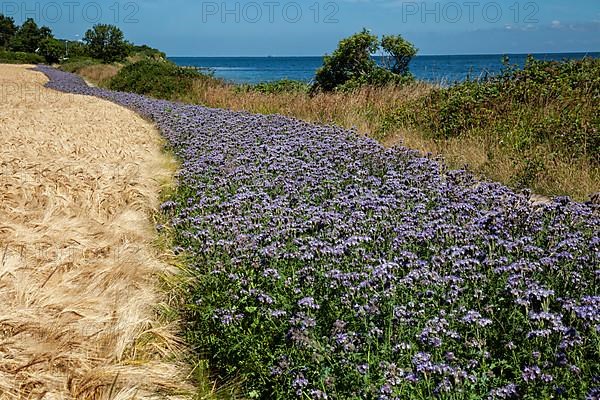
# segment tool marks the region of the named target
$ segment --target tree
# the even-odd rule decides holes
[[[417,50],[412,43],[408,42],[400,35],[383,35],[381,42],[381,46],[385,54],[386,63],[391,71],[396,74],[403,75],[409,73],[409,64],[413,57],[417,54]]]
[[[0,47],[5,48],[7,47],[17,31],[17,28],[12,17],[7,17],[1,14],[0,15]]]
[[[91,56],[102,60],[107,63],[124,60],[123,59],[128,55],[130,47],[128,43],[124,39],[124,34],[119,28],[113,25],[102,24],[98,24],[86,32],[83,40],[85,41],[88,47],[88,51]]]
[[[29,52],[32,53],[38,49],[43,39],[52,38],[52,32],[49,28],[44,26],[40,28],[32,18],[28,18],[18,29],[10,43],[10,48],[15,51]]]
[[[61,58],[65,55],[65,43],[61,41],[54,38],[45,38],[40,42],[39,49],[38,53],[46,59],[46,62],[51,64],[59,62]]]
[[[412,58],[416,54],[417,50],[411,43],[403,39],[400,35],[390,36],[383,36],[381,43],[377,37],[364,28],[362,31],[340,41],[337,49],[330,55],[325,56],[323,66],[317,70],[314,84],[310,91],[351,90],[364,85],[372,85],[381,86],[389,84],[399,84],[414,79],[408,70],[408,66]],[[385,54],[384,61],[384,67],[379,66],[371,55],[381,48]]]
[[[315,85],[320,89],[326,91],[330,91],[352,79],[358,79],[362,76],[369,75],[376,67],[376,63],[370,55],[376,51],[379,46],[377,36],[373,35],[367,30],[363,29],[362,31],[340,41],[336,50],[330,55],[325,55],[323,66],[318,69],[315,78]]]
[[[90,56],[88,52],[88,47],[81,41],[69,41],[68,44],[68,50],[67,57],[72,58],[83,57]]]

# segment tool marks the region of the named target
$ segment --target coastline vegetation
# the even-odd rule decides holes
[[[56,38],[50,28],[46,26],[39,26],[34,19],[28,18],[18,27],[13,18],[0,14],[0,62],[5,63],[56,64],[60,63],[68,72],[77,72],[89,66],[104,65],[109,69],[109,65],[117,68],[129,63],[146,59],[165,59],[167,55],[146,45],[136,45],[125,40],[123,32],[117,26],[105,24],[97,24],[87,30],[81,41],[74,41]]]
[[[86,31],[82,43],[55,39],[50,28],[38,25],[30,18],[18,27],[13,19],[0,15],[0,63],[59,63],[62,70],[79,74],[92,84],[116,90],[133,92],[163,99],[266,114],[281,114],[323,124],[333,124],[356,129],[388,146],[401,144],[427,154],[441,155],[452,168],[465,168],[481,177],[504,183],[516,189],[530,188],[535,193],[550,196],[567,195],[578,200],[585,200],[600,188],[600,60],[591,59],[551,62],[529,59],[523,69],[510,65],[508,58],[500,75],[445,86],[416,81],[409,71],[409,63],[418,50],[399,35],[378,37],[365,30],[340,41],[338,48],[325,58],[312,83],[289,80],[237,85],[214,77],[209,71],[179,67],[167,60],[164,53],[145,45],[139,46],[126,41],[122,32],[116,26],[99,24]],[[376,51],[382,51],[384,63],[380,66],[369,56]]]
[[[11,19],[0,16],[0,62],[59,62],[62,70],[79,74],[92,84],[121,91],[129,91],[158,98],[267,114],[281,114],[323,124],[333,124],[355,129],[389,146],[402,144],[422,152],[443,156],[451,167],[468,169],[481,177],[501,182],[517,189],[529,188],[536,193],[549,196],[566,195],[583,201],[600,187],[600,81],[600,61],[596,59],[555,62],[529,60],[523,69],[514,67],[506,59],[504,71],[498,76],[468,81],[446,86],[416,81],[407,66],[418,50],[400,36],[385,36],[380,39],[366,30],[342,40],[336,50],[326,57],[312,84],[290,80],[238,85],[211,76],[210,71],[179,67],[166,60],[165,54],[148,46],[137,46],[127,42],[118,28],[108,25],[97,25],[86,32],[85,43],[69,42],[69,58],[60,57],[64,42],[54,38],[49,28],[37,26],[33,20],[27,20],[18,28]],[[381,50],[385,61],[381,67],[369,55]]]
[[[600,60],[590,58],[561,62],[536,60],[530,57],[523,69],[510,65],[507,59],[502,74],[479,81],[470,81],[444,88],[436,88],[426,95],[404,104],[384,118],[376,134],[377,138],[388,138],[399,130],[414,130],[420,132],[424,139],[439,144],[457,144],[474,143],[461,152],[447,155],[456,158],[454,164],[468,163],[477,171],[495,180],[501,181],[516,189],[532,188],[535,192],[552,195],[569,195],[582,199],[600,188]],[[467,158],[470,148],[477,149],[472,158]]]
[[[331,54],[324,57],[323,65],[316,71],[315,80],[311,88],[311,93],[320,92],[343,91],[353,91],[365,86],[382,86],[401,85],[411,82],[415,79],[409,70],[409,63],[418,51],[414,46],[399,35],[384,35],[381,41],[367,30],[362,31],[340,41],[337,49]],[[379,51],[384,53],[384,66],[378,65],[371,55]]]
[[[169,99],[181,94],[191,91],[195,83],[204,80],[208,80],[212,77],[203,74],[194,69],[180,67],[170,62],[166,62],[147,60],[143,60],[125,66],[108,82],[107,86],[113,90],[143,94],[156,98]]]
[[[163,61],[143,61],[140,65],[132,64],[121,72],[113,66],[86,66],[76,72],[95,83],[117,90],[126,90],[161,98],[215,107],[269,114],[281,114],[313,122],[353,128],[389,146],[400,144],[427,153],[443,156],[451,167],[468,169],[481,177],[504,183],[516,189],[530,188],[535,193],[551,196],[567,195],[583,202],[600,187],[600,79],[600,60],[590,58],[582,60],[549,62],[530,59],[522,70],[507,63],[499,76],[459,83],[447,87],[413,80],[399,84],[346,86],[333,91],[315,91],[313,86],[306,83],[287,80],[249,85],[233,85],[201,71],[182,70]],[[168,91],[161,93],[156,81],[171,82]],[[186,79],[175,79],[183,74]]]

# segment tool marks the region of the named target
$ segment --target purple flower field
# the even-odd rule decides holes
[[[276,115],[257,115],[156,100],[137,95],[87,87],[78,76],[39,66],[50,79],[48,86],[58,90],[101,97],[128,107],[155,121],[182,164],[176,193],[161,207],[175,238],[177,249],[197,274],[184,312],[188,342],[208,357],[220,378],[242,378],[245,395],[250,398],[313,399],[513,399],[600,399],[600,207],[558,198],[551,204],[532,208],[526,198],[497,183],[478,182],[468,172],[447,170],[444,164],[402,147],[386,149],[374,141],[347,130],[329,126],[319,126]]]

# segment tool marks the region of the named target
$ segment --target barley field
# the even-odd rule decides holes
[[[177,361],[182,347],[174,334],[175,325],[158,317],[157,308],[164,300],[158,288],[158,277],[173,271],[153,244],[156,232],[149,218],[158,204],[161,186],[170,183],[174,162],[161,152],[162,140],[154,126],[131,111],[100,99],[56,92],[44,87],[47,77],[25,65],[0,65],[0,298],[0,399],[27,398],[62,399],[122,399],[162,397],[190,391],[186,380],[187,368]]]

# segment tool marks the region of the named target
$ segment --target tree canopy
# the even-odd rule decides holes
[[[393,73],[403,75],[407,74],[409,71],[409,64],[412,58],[417,54],[417,50],[414,45],[406,40],[400,35],[383,35],[381,42],[381,47],[385,55],[384,56],[387,66]]]
[[[162,60],[166,58],[165,53],[146,45],[134,45],[126,41],[123,33],[117,26],[105,24],[98,24],[94,26],[85,33],[83,40],[75,41],[54,38],[51,29],[45,26],[38,26],[34,19],[30,18],[26,20],[18,27],[13,18],[0,14],[0,49],[6,58],[10,52],[12,58],[21,59],[38,60],[40,55],[48,63],[56,63],[71,58],[91,57],[106,63],[118,62],[123,60],[132,53],[137,53],[139,59],[147,58],[151,59]]]
[[[53,37],[51,29],[45,26],[38,27],[37,23],[31,18],[29,18],[19,27],[10,41],[9,46],[11,50],[25,52],[34,53],[39,47],[42,40]]]
[[[113,25],[102,24],[98,24],[86,32],[83,40],[86,42],[90,56],[100,59],[108,63],[123,60],[128,54],[131,46],[125,41],[123,32],[117,27]]]
[[[351,89],[365,84],[376,85],[383,85],[393,83],[401,83],[412,79],[408,66],[411,60],[416,55],[417,50],[414,46],[399,35],[384,36],[380,42],[378,37],[364,28],[362,31],[340,41],[336,50],[330,55],[325,56],[323,65],[317,70],[313,91],[318,90],[327,91],[345,89]],[[383,66],[378,65],[372,55],[380,50],[384,53]]]
[[[58,40],[54,38],[45,38],[40,41],[38,54],[44,57],[48,63],[55,63],[59,62],[61,58],[66,54],[65,42]]]
[[[16,26],[12,17],[7,17],[1,14],[0,15],[0,47],[5,48],[7,47],[17,31],[17,26]]]

